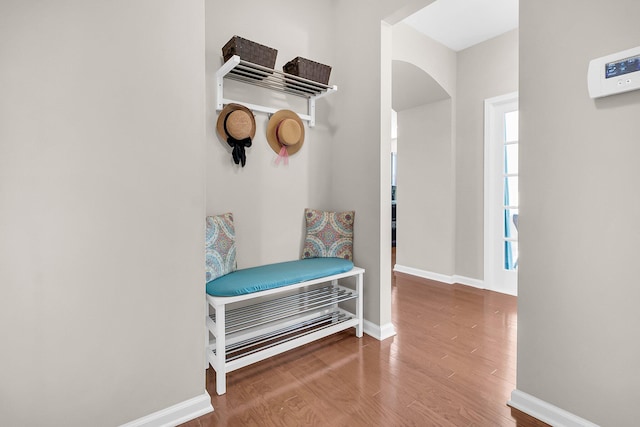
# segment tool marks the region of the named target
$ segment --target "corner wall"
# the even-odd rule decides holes
[[[511,31],[457,53],[419,33],[401,22],[393,27],[393,58],[415,64],[436,80],[451,96],[449,151],[443,151],[442,132],[432,133],[434,122],[426,116],[434,114],[442,119],[437,107],[426,105],[412,110],[422,109],[422,116],[413,111],[399,114],[398,163],[398,235],[397,258],[398,268],[402,271],[446,281],[465,280],[476,285],[482,285],[484,256],[483,243],[484,233],[483,226],[484,116],[484,100],[489,98],[518,90],[518,30]],[[418,141],[426,146],[418,149]],[[452,224],[448,224],[447,217],[452,218]]]
[[[390,26],[397,22],[382,22],[398,11],[399,19],[429,4],[430,0],[406,0],[397,2],[358,0],[336,0],[333,18],[336,45],[335,56],[339,80],[343,88],[336,95],[335,114],[340,120],[333,136],[333,150],[341,155],[334,156],[333,164],[331,201],[336,206],[352,206],[356,211],[355,246],[357,264],[366,269],[364,311],[366,319],[381,330],[378,338],[384,338],[395,334],[391,321],[391,231],[390,151],[391,91],[392,31]]]
[[[115,426],[205,394],[203,341],[204,153],[204,11],[200,1],[153,0],[94,2],[71,0],[52,2],[7,0],[0,3],[0,275],[0,333],[3,347],[0,366],[0,425],[13,426],[55,425],[74,426]]]
[[[381,141],[382,129],[389,129],[388,119],[391,113],[390,76],[381,77],[391,69],[391,54],[383,51],[390,43],[383,19],[401,10],[400,15],[411,13],[432,2],[428,0],[407,0],[391,3],[380,0],[336,0],[323,7],[293,0],[281,0],[275,3],[251,2],[251,13],[247,13],[247,2],[226,4],[222,15],[218,1],[209,0],[206,4],[207,151],[207,214],[215,214],[230,211],[234,213],[239,268],[300,257],[304,227],[303,211],[305,207],[356,211],[354,246],[355,263],[366,269],[364,313],[366,319],[376,327],[390,325],[391,254],[390,231],[390,170],[382,171],[383,165],[390,165],[390,140]],[[268,146],[264,134],[268,117],[262,114],[256,115],[257,135],[247,156],[247,165],[243,171],[231,163],[229,151],[215,133],[216,112],[213,99],[215,92],[214,72],[221,66],[221,48],[232,35],[238,35],[279,49],[276,68],[295,56],[304,56],[333,66],[330,83],[338,85],[338,91],[317,104],[318,125],[306,132],[305,147],[290,159],[289,167],[274,166],[275,154]],[[237,97],[256,96],[257,92],[235,87]],[[275,98],[276,108],[288,108],[291,99]],[[273,94],[257,94],[269,102],[274,102]]]
[[[242,268],[300,258],[304,236],[304,208],[311,208],[325,210],[337,209],[350,210],[355,206],[350,202],[337,205],[332,203],[331,180],[334,159],[342,154],[342,148],[332,149],[333,132],[342,118],[336,115],[334,107],[343,85],[334,56],[331,8],[292,0],[281,0],[277,2],[230,2],[223,5],[219,1],[207,0],[206,5],[206,48],[207,114],[206,169],[207,215],[233,212],[235,222],[238,267]],[[285,63],[299,55],[334,67],[328,83],[338,85],[338,92],[316,101],[316,126],[311,129],[305,121],[305,140],[299,152],[289,157],[289,165],[276,165],[277,154],[270,148],[266,138],[268,114],[259,112],[255,114],[256,132],[251,147],[246,150],[248,160],[243,168],[233,163],[230,146],[216,133],[216,122],[219,115],[215,105],[216,85],[215,73],[223,63],[221,48],[234,34],[278,50],[275,68],[281,70]],[[225,98],[282,109],[289,109],[307,114],[306,100],[250,85],[235,82],[225,79]],[[356,225],[360,219],[360,212],[356,212]]]
[[[456,220],[455,255],[457,275],[475,279],[484,280],[484,116],[484,103],[486,99],[518,91],[518,30],[514,30],[458,52],[457,60],[456,133],[456,153],[455,157],[456,169],[456,205],[455,214]],[[492,289],[492,284],[484,283],[485,287]]]
[[[638,130],[640,111],[640,90],[593,101],[588,95],[586,82],[588,62],[592,59],[638,45],[640,4],[634,0],[607,2],[564,1],[520,2],[520,171],[521,195],[517,389],[592,422],[605,426],[637,425],[637,402],[640,395],[640,382],[638,376],[640,311],[637,306],[640,299],[638,251],[640,206],[637,185],[640,180]]]
[[[401,268],[406,267],[419,270],[418,274],[426,275],[434,273],[451,277],[455,272],[454,254],[455,232],[455,211],[454,158],[455,152],[452,135],[453,119],[451,98],[398,112],[398,214],[397,239],[398,243],[396,258],[398,271],[409,272]]]

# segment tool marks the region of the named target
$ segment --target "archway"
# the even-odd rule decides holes
[[[450,94],[424,69],[408,61],[392,60],[392,107],[398,114],[396,213],[396,263],[393,270],[433,278],[433,272],[453,276],[455,267],[454,252],[455,230],[455,171],[454,164],[455,157],[453,127],[453,105]]]

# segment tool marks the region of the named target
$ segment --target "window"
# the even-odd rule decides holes
[[[519,215],[518,210],[519,201],[518,194],[518,110],[505,113],[504,118],[505,129],[504,136],[504,156],[503,179],[504,184],[503,193],[504,241],[504,252],[503,257],[505,270],[516,270],[518,263],[518,219]]]

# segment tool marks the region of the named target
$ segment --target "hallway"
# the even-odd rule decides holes
[[[207,372],[207,388],[212,397],[214,412],[185,424],[185,427],[226,426],[464,426],[541,426],[546,425],[507,407],[506,402],[515,386],[517,314],[515,297],[458,285],[447,285],[397,273],[392,291],[393,319],[398,335],[381,342],[367,335],[358,340],[348,331],[231,373],[228,377],[228,393],[222,396],[215,395],[215,375],[211,368]]]

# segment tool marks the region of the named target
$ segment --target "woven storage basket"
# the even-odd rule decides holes
[[[283,71],[286,73],[327,85],[328,83],[331,71],[331,67],[311,60],[300,57],[296,57],[283,66]]]
[[[238,36],[234,36],[222,47],[222,52],[225,62],[229,60],[232,56],[237,55],[243,60],[251,63],[260,65],[267,68],[274,69],[278,50],[269,47]],[[263,78],[265,77],[258,74],[256,74],[257,78]],[[265,72],[271,74],[273,72]]]

